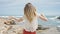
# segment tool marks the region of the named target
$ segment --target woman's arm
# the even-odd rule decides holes
[[[38,17],[41,19],[45,21],[49,20],[43,15],[45,14],[42,14]]]
[[[11,21],[12,19],[18,22],[20,22],[24,20],[23,17],[17,19],[17,18],[10,16],[8,17]]]

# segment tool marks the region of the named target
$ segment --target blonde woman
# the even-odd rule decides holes
[[[36,9],[31,3],[27,3],[24,8],[24,16],[19,19],[17,19],[13,17],[9,17],[9,18],[14,19],[19,22],[23,21],[23,19],[25,24],[24,27],[23,34],[36,34],[36,30],[38,26],[38,20],[37,19],[39,18],[45,21],[47,21],[47,19],[43,14],[39,15],[36,11]]]

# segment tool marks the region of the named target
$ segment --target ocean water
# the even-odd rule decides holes
[[[40,19],[38,19],[38,23],[39,25],[48,26],[60,26],[60,20],[56,20],[52,19],[49,18],[54,18],[56,16],[47,16],[48,20],[49,21],[44,21]]]

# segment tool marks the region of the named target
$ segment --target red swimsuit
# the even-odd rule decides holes
[[[29,32],[25,30],[23,30],[23,34],[36,34],[36,31],[33,32]]]

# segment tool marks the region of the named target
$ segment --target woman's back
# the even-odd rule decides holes
[[[25,21],[24,29],[28,31],[32,31],[33,32],[34,30],[35,32],[38,26],[38,20],[37,19],[39,18],[35,17],[34,18],[31,23],[29,21],[25,16],[24,21],[25,19],[24,23]]]

